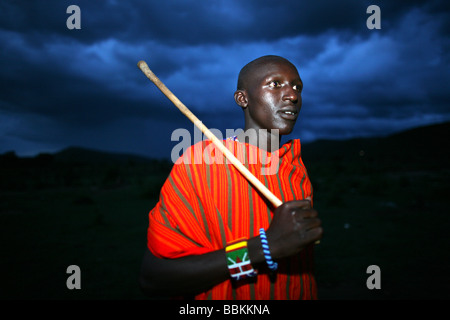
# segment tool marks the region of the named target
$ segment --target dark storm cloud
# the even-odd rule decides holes
[[[171,132],[179,127],[193,127],[142,74],[135,65],[140,59],[147,60],[151,68],[180,99],[208,126],[220,129],[242,127],[242,113],[232,100],[239,69],[250,60],[265,54],[278,54],[286,57],[297,65],[305,84],[303,109],[296,134],[307,140],[323,137],[349,137],[357,135],[377,135],[417,125],[450,119],[446,83],[449,83],[449,5],[443,1],[236,1],[1,1],[0,6],[0,40],[2,44],[0,78],[2,89],[0,95],[0,152],[12,149],[25,153],[59,149],[72,143],[97,148],[151,154],[153,144],[158,151],[169,145]],[[381,7],[382,30],[368,30],[366,26],[366,7],[374,3]],[[79,5],[82,13],[82,30],[66,29],[67,7],[73,4]],[[155,135],[163,138],[153,142]]]
[[[1,6],[1,21],[4,29],[27,33],[31,33],[33,37],[37,35],[70,37],[90,43],[110,38],[128,42],[139,42],[147,39],[175,45],[192,45],[218,43],[222,44],[245,41],[268,41],[285,37],[291,37],[299,35],[317,35],[331,30],[358,33],[364,32],[366,17],[363,13],[370,4],[377,4],[383,6],[383,23],[387,25],[398,19],[406,12],[413,8],[418,7],[433,13],[441,13],[449,8],[443,1],[356,1],[352,0],[332,1],[280,1],[264,0],[242,1],[185,1],[181,0],[163,1],[63,1],[59,0],[41,1],[21,1],[5,0]],[[77,4],[82,8],[84,29],[75,34],[60,26],[66,25],[66,8],[72,4]]]

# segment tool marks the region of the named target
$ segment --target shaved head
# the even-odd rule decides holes
[[[282,62],[287,63],[291,65],[295,68],[295,66],[288,60],[282,57],[274,55],[267,55],[256,59],[250,62],[243,67],[240,72],[238,77],[237,90],[246,90],[253,79],[255,72],[269,63],[276,62]]]

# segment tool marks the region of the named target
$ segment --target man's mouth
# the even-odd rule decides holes
[[[298,112],[295,110],[282,110],[281,109],[280,114],[283,119],[290,120],[295,120],[297,118]]]

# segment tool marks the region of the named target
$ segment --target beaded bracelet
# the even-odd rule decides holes
[[[228,245],[225,249],[227,260],[227,265],[230,272],[231,277],[235,280],[239,280],[244,279],[249,277],[253,277],[257,275],[251,264],[248,253],[247,242],[246,240],[237,240],[237,241]]]
[[[265,257],[267,264],[270,270],[274,271],[277,270],[278,266],[278,264],[272,260],[267,239],[265,232],[265,231],[262,227],[260,230],[260,236],[263,249],[263,253]]]

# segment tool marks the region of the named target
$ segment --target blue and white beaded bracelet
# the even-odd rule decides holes
[[[277,270],[278,266],[278,264],[272,260],[267,239],[265,232],[265,231],[262,227],[260,230],[260,235],[263,251],[264,256],[266,260],[266,262],[270,270],[274,271]]]

